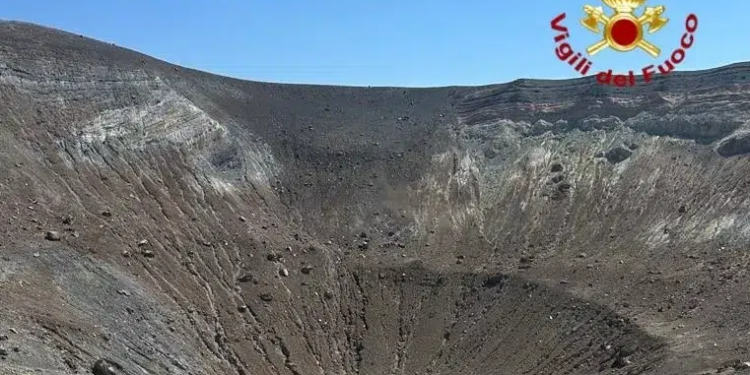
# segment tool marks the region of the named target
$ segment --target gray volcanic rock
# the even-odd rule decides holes
[[[632,155],[632,151],[622,146],[618,146],[606,152],[604,156],[609,161],[614,164],[619,163],[627,159]]]
[[[97,360],[92,368],[93,375],[116,375],[121,374],[122,366],[111,361],[104,359]]]
[[[96,365],[129,374],[594,374],[700,374],[747,361],[750,280],[746,252],[750,239],[750,168],[746,130],[750,105],[749,65],[743,63],[702,72],[680,73],[628,90],[601,86],[591,79],[560,81],[520,80],[502,85],[424,89],[285,85],[237,80],[178,67],[123,48],[60,31],[22,23],[1,22],[0,29],[0,227],[0,325],[2,373],[71,374]],[[44,240],[51,228],[55,241]]]
[[[716,150],[721,156],[728,157],[750,153],[750,132],[746,131],[740,131],[721,140],[718,144]]]

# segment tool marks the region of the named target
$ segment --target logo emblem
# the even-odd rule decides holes
[[[581,20],[581,24],[590,31],[598,34],[602,33],[598,24],[604,24],[603,39],[587,48],[587,53],[592,56],[608,47],[620,52],[627,52],[639,48],[655,58],[659,56],[661,52],[660,48],[644,39],[644,26],[648,25],[648,33],[655,33],[665,26],[669,20],[661,15],[666,11],[663,5],[652,7],[646,7],[641,16],[636,16],[633,12],[644,4],[647,0],[601,0],[604,4],[613,9],[615,13],[608,17],[601,6],[595,7],[586,4],[583,9],[587,16]]]

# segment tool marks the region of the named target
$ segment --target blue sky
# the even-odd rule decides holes
[[[505,82],[520,78],[571,78],[579,75],[568,66],[556,59],[550,21],[563,11],[568,14],[564,23],[570,30],[572,47],[581,51],[602,37],[578,26],[584,4],[604,5],[597,1],[575,0],[409,0],[127,0],[25,0],[4,2],[0,11],[0,19],[26,21],[62,29],[120,45],[181,65],[239,78],[276,82],[387,86],[421,86],[476,85]],[[656,60],[640,51],[621,53],[605,50],[593,58],[592,74],[604,68],[624,72],[664,60],[679,44],[686,16],[692,12],[700,18],[695,43],[678,69],[691,70],[710,68],[750,59],[748,43],[740,40],[745,31],[750,2],[734,0],[649,0],[646,5],[665,5],[670,22],[660,32],[648,36],[648,40],[662,48],[662,56]]]

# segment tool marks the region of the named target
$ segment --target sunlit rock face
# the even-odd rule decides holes
[[[2,373],[193,374],[466,374],[694,374],[738,371],[747,360],[750,302],[746,252],[750,235],[748,188],[750,184],[747,65],[740,64],[704,72],[681,73],[630,89],[607,88],[587,79],[568,81],[520,81],[495,86],[422,89],[284,85],[242,81],[182,68],[128,50],[75,35],[26,24],[0,22],[0,368]]]

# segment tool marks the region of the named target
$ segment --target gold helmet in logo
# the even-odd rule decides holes
[[[647,0],[603,0],[601,1],[611,8],[615,9],[619,13],[621,12],[625,13],[629,13],[638,8],[642,6]]]

